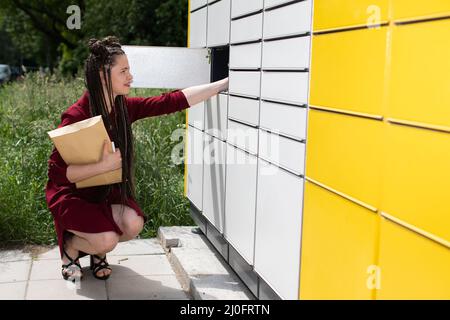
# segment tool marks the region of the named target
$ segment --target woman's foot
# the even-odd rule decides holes
[[[110,275],[112,271],[106,259],[106,254],[104,255],[91,255],[91,268],[93,271],[94,275],[97,279],[106,280]]]
[[[79,259],[79,251],[73,248],[71,244],[71,238],[65,240],[63,251],[62,266],[62,274],[65,280],[70,279],[72,280],[77,279],[81,279],[83,275],[80,264]]]

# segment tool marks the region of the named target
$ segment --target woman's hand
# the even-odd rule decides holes
[[[102,157],[100,161],[101,167],[106,171],[104,172],[112,171],[117,169],[122,168],[122,162],[121,153],[119,148],[117,148],[115,152],[111,153],[108,150],[108,146],[107,148],[108,143],[106,139],[104,142],[103,148],[103,152]]]

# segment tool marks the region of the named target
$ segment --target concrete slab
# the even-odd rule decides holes
[[[158,237],[160,241],[162,246],[166,249],[176,247],[184,247],[194,249],[212,249],[211,245],[206,237],[201,233],[200,229],[196,226],[190,226],[186,227],[160,227],[158,230]]]
[[[173,247],[184,247],[192,249],[204,249],[211,250],[213,249],[211,245],[205,236],[201,232],[198,227],[194,226],[186,226],[180,227],[174,226],[176,227],[160,227],[158,230],[158,237],[160,241],[162,246],[167,249]]]
[[[6,262],[10,262],[27,260],[31,260],[31,258],[32,258],[30,253],[24,252],[21,250],[7,250],[3,251],[0,251],[0,263]]]
[[[85,275],[82,281],[75,283],[62,279],[58,280],[45,280],[29,281],[26,297],[27,300],[106,300],[107,298],[105,281],[101,281],[94,278],[89,273]]]
[[[121,277],[136,276],[140,275],[144,276],[149,275],[175,275],[175,274],[165,254],[158,255],[114,256],[107,257],[109,262],[112,270],[112,275],[110,279],[113,277]]]
[[[201,275],[220,274],[225,275],[230,273],[229,267],[227,269],[226,263],[219,254],[210,250],[200,249],[192,249],[183,247],[181,248],[173,248],[169,254],[170,258],[173,262],[181,264],[186,273],[190,275]]]
[[[37,280],[58,280],[62,279],[61,270],[61,260],[57,259],[57,260],[44,259],[42,260],[35,260],[32,264],[30,276],[30,280],[34,281]],[[84,274],[90,273],[89,266],[89,257],[84,257],[80,259],[80,264],[82,268]]]
[[[107,280],[107,286],[108,296],[110,300],[190,300],[188,295],[183,291],[179,283],[174,275],[152,275],[150,276],[115,277],[113,277]]]
[[[158,236],[163,246],[168,252],[169,261],[175,271],[184,290],[188,291],[195,299],[247,300],[255,298],[254,297],[222,257],[209,242],[203,234],[196,232],[199,229],[190,227],[161,227],[158,231]],[[170,246],[177,244],[178,247]]]
[[[191,292],[195,300],[252,300],[254,297],[247,288],[243,285],[241,281],[231,275],[201,275],[197,276],[191,277]]]
[[[27,283],[26,281],[19,281],[21,282],[4,283],[0,283],[0,300],[23,300],[25,299],[25,295]]]
[[[32,261],[30,260],[21,260],[23,261],[6,262],[0,263],[0,283],[26,281],[28,280],[30,270]]]
[[[107,256],[112,256],[135,255],[146,255],[163,254],[165,253],[160,243],[156,237],[151,239],[137,239],[124,242],[119,242],[113,251],[109,252]]]

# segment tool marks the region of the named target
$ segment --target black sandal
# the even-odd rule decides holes
[[[80,280],[83,278],[82,268],[79,261],[80,256],[79,255],[76,259],[72,259],[67,253],[63,247],[63,251],[64,255],[71,261],[67,264],[63,264],[62,266],[62,270],[61,270],[64,280],[69,280],[75,282],[75,277],[74,279],[73,275],[76,271],[72,268],[68,268],[71,266],[78,267],[81,273]],[[64,272],[65,269],[68,269],[72,271],[72,273]]]
[[[91,255],[90,258],[90,269],[94,271],[93,272],[94,277],[100,280],[106,280],[110,277],[111,273],[107,275],[99,276],[97,274],[100,270],[107,269],[112,271],[112,270],[109,266],[108,262],[106,262],[106,255],[102,258],[96,255]],[[100,261],[97,263],[94,262],[94,257]]]

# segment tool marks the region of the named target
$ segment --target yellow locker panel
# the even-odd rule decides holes
[[[380,157],[383,125],[382,121],[311,109],[309,109],[309,117],[306,162],[306,176],[348,195],[375,207],[379,206],[381,158]]]
[[[449,194],[450,186],[450,134],[431,130],[391,124],[387,126],[387,132],[384,177],[381,210],[447,241],[450,241],[450,198]]]
[[[392,0],[392,15],[395,20],[418,20],[422,18],[429,18],[450,15],[450,0],[425,0],[427,1],[419,0]]]
[[[303,219],[301,268],[300,281],[300,299],[372,299],[373,288],[367,285],[368,281],[367,269],[374,265],[375,257],[377,214],[322,188],[317,186],[310,182],[305,182],[305,197]]]
[[[381,226],[380,257],[379,263],[381,274],[380,288],[377,292],[376,299],[450,299],[450,249],[390,221],[382,217]]]
[[[393,28],[391,73],[388,114],[389,117],[436,125],[442,125],[450,127],[450,26],[450,19],[428,22],[397,26]]]
[[[314,31],[354,26],[379,24],[382,22],[386,22],[388,18],[388,4],[389,0],[318,0],[314,0],[314,21],[313,23]]]
[[[310,105],[329,107],[378,115],[382,114],[383,93],[385,74],[386,38],[387,28],[383,27],[378,29],[366,29],[317,35],[313,36],[311,71],[311,90]]]

